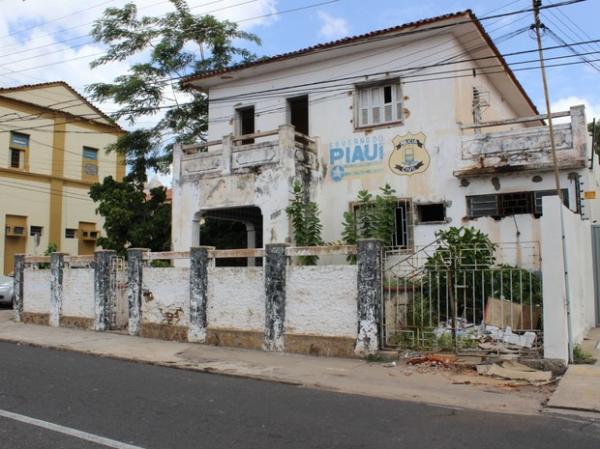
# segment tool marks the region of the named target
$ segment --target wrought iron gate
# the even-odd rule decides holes
[[[390,347],[444,347],[453,344],[453,335],[460,346],[467,347],[474,344],[477,336],[483,331],[508,331],[533,331],[540,334],[542,311],[542,286],[539,245],[535,242],[466,247],[450,250],[441,247],[437,241],[419,248],[411,254],[398,250],[386,250],[384,257],[383,284],[382,345]]]

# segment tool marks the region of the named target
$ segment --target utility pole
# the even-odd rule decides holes
[[[535,21],[534,25],[536,34],[545,99],[547,114],[547,118],[550,136],[551,150],[557,194],[560,200],[560,216],[561,236],[563,267],[565,290],[565,306],[567,318],[569,363],[573,363],[573,340],[569,278],[567,258],[567,249],[565,233],[563,203],[563,194],[560,185],[560,175],[556,153],[555,139],[554,132],[547,80],[545,70],[544,56],[541,37],[541,29],[543,26],[540,19],[540,8],[542,5],[542,0],[532,0],[533,4],[534,16]]]

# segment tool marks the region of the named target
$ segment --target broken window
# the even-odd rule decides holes
[[[239,136],[244,136],[256,133],[255,132],[255,110],[253,105],[249,107],[240,108],[236,110],[237,127],[236,134]],[[241,141],[242,146],[243,145],[255,143],[253,138],[249,138]]]
[[[515,192],[494,194],[467,196],[467,201],[468,217],[475,218],[489,216],[495,218],[500,218],[520,214],[533,214],[537,217],[542,216],[542,200],[543,196],[556,195],[556,190],[545,190],[547,191],[527,192]],[[563,188],[563,202],[568,208],[568,190]]]
[[[433,203],[429,204],[418,204],[416,207],[418,223],[441,223],[446,221],[446,207],[445,203]]]
[[[41,226],[30,226],[30,236],[41,236],[42,234],[43,227]]]
[[[402,97],[400,84],[397,79],[392,82],[388,81],[382,84],[366,86],[357,88],[357,117],[355,117],[355,122],[360,127],[372,126],[401,121],[402,117]]]

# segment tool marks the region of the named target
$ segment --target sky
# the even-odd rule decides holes
[[[260,56],[279,54],[316,44],[447,13],[471,9],[480,17],[532,7],[530,0],[261,0],[187,0],[194,13],[210,13],[220,18],[238,22],[241,28],[259,35],[263,45],[249,47]],[[128,69],[128,61],[114,63],[90,70],[89,62],[103,53],[103,45],[94,42],[88,35],[92,23],[108,7],[123,6],[124,0],[0,0],[0,85],[7,86],[64,80],[84,94],[86,85],[95,82],[108,82]],[[588,118],[600,116],[600,61],[595,69],[589,63],[549,68],[548,75],[553,111],[564,110],[574,104],[586,104]],[[600,0],[587,0],[582,2],[542,11],[542,22],[564,40],[571,43],[600,38],[596,25],[600,12]],[[500,38],[533,22],[531,12],[509,17],[483,20],[483,24],[503,53],[537,48],[534,38],[528,30],[504,41]],[[516,72],[518,77],[540,111],[545,111],[541,78],[538,70]],[[153,15],[169,11],[173,8],[167,0],[134,0],[142,14]],[[586,58],[600,60],[600,42],[576,48],[581,52],[591,53]],[[570,54],[567,48],[546,53],[548,57]],[[509,63],[533,57],[529,54],[507,58]],[[544,37],[544,46],[558,45],[549,34]],[[106,113],[114,110],[114,104],[98,104]],[[557,3],[562,0],[544,0],[543,4]],[[555,62],[578,61],[574,58]]]

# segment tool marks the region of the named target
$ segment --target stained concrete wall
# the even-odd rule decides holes
[[[189,322],[189,269],[170,267],[164,268],[144,267],[143,276],[142,323],[167,324],[181,326],[188,326]]]
[[[566,294],[561,236],[560,208],[563,208],[569,288],[571,305],[571,319],[574,344],[580,344],[587,332],[595,324],[595,304],[590,220],[584,220],[560,204],[558,197],[544,197],[543,202],[544,215],[541,220],[541,239],[543,286],[544,357],[568,361],[568,331]]]
[[[49,269],[37,270],[39,269],[26,268],[24,271],[24,292],[23,311],[26,313],[37,313],[50,314],[50,284],[51,274]]]
[[[209,329],[220,329],[263,332],[265,327],[265,302],[264,279],[264,269],[259,267],[216,267],[208,270],[208,288],[207,321]]]
[[[93,319],[95,314],[94,305],[94,270],[91,268],[64,268],[63,275],[62,306],[61,315],[70,317],[87,318]]]
[[[344,266],[332,265],[330,266],[288,266],[286,280],[287,288],[286,292],[285,329],[286,334],[293,334],[323,336],[356,338],[357,334],[357,265]]]

